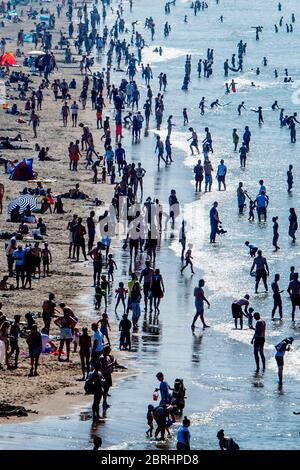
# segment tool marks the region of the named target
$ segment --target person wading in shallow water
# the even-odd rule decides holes
[[[260,314],[257,312],[254,313],[254,318],[256,321],[256,323],[254,335],[250,343],[254,345],[254,354],[256,365],[256,372],[259,372],[260,367],[259,360],[259,355],[261,358],[262,363],[263,367],[263,370],[265,370],[266,364],[264,353],[265,335],[266,325],[265,321],[261,319]]]
[[[254,259],[253,264],[250,271],[250,276],[255,268],[256,268],[256,274],[255,291],[256,295],[258,292],[258,287],[261,279],[263,280],[265,291],[268,292],[267,277],[268,275],[269,277],[269,269],[266,258],[262,256],[262,251],[258,249],[257,253],[257,257]]]
[[[210,327],[206,323],[204,319],[204,300],[207,304],[208,308],[210,308],[210,304],[206,297],[205,297],[203,288],[205,284],[205,280],[201,279],[199,281],[198,287],[195,287],[194,292],[195,301],[196,313],[193,320],[191,327],[191,328],[194,332],[196,322],[199,317],[203,325],[203,329]]]

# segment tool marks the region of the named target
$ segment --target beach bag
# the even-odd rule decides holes
[[[157,401],[159,396],[158,392],[155,391],[153,394],[153,401]]]

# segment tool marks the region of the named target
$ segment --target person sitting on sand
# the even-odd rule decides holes
[[[0,282],[0,290],[10,290],[14,289],[14,286],[9,284],[8,283],[9,276],[5,275]]]
[[[24,221],[21,221],[20,226],[19,224],[18,232],[22,235],[27,235],[29,232],[29,228],[27,224],[26,225]]]
[[[13,222],[19,222],[21,221],[20,206],[18,205],[11,211],[10,216],[10,221]]]
[[[66,213],[65,212],[63,208],[63,203],[60,196],[57,196],[54,207],[53,213],[62,214]]]

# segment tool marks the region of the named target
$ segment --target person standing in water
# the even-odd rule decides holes
[[[258,124],[260,125],[264,123],[263,115],[262,111],[262,107],[260,105],[257,110],[252,109],[251,111],[256,112],[254,113],[258,113]]]
[[[280,279],[280,275],[279,274],[275,274],[274,280],[271,286],[273,293],[273,297],[274,305],[272,311],[272,320],[274,320],[275,313],[278,307],[279,311],[280,320],[282,320],[283,316],[282,309],[282,304],[281,293],[283,293],[283,289],[281,291],[278,283]]]
[[[256,295],[258,292],[258,288],[260,280],[262,279],[264,284],[265,290],[268,293],[267,276],[269,276],[269,269],[266,258],[262,256],[262,251],[258,249],[257,256],[254,260],[250,271],[250,275],[251,275],[255,267],[256,269],[256,276],[255,291]]]
[[[241,168],[245,168],[246,166],[246,160],[248,151],[249,151],[245,142],[243,142],[242,145],[239,150],[240,156],[240,164]]]
[[[296,212],[294,208],[290,208],[289,213],[290,211],[289,220],[289,229],[288,233],[289,235],[292,239],[292,243],[296,243],[296,239],[295,235],[298,228],[297,217]]]
[[[194,292],[195,301],[196,313],[193,319],[192,326],[191,324],[191,328],[194,332],[196,322],[199,317],[203,325],[203,329],[207,328],[210,326],[206,324],[204,317],[204,300],[207,304],[208,308],[210,308],[210,304],[208,300],[206,299],[203,288],[205,284],[205,280],[201,279],[199,281],[198,287],[195,287]]]
[[[293,174],[292,172],[293,168],[293,164],[292,166],[290,163],[289,168],[287,172],[287,177],[288,193],[290,193],[292,189],[293,185]]]
[[[283,383],[283,376],[284,360],[284,356],[286,351],[290,351],[290,347],[294,340],[294,338],[292,337],[288,337],[283,340],[275,346],[276,350],[275,359],[277,363],[278,369],[278,373],[279,383],[280,387]]]
[[[218,181],[218,190],[221,191],[221,184],[223,184],[224,189],[226,192],[226,184],[225,180],[227,172],[227,168],[225,164],[223,158],[220,162],[220,163],[217,170],[217,176],[216,174]]]
[[[187,108],[183,108],[183,121],[184,119],[183,125],[186,126],[189,122],[187,111]]]
[[[292,320],[294,323],[295,319],[295,314],[296,306],[300,306],[300,283],[298,279],[299,275],[299,274],[291,270],[290,279],[291,279],[288,287],[287,292],[289,293],[292,305]],[[292,280],[291,277],[292,273],[293,275]]]
[[[272,218],[273,224],[273,239],[272,243],[275,249],[274,251],[276,252],[281,248],[278,246],[279,232],[278,234],[279,227],[278,220],[278,216]]]
[[[198,162],[196,166],[194,167],[195,183],[195,192],[201,192],[201,187],[203,179],[203,175],[204,169],[201,163],[201,160],[198,160]]]
[[[220,222],[217,207],[218,207],[218,203],[219,202],[215,201],[210,211],[210,222],[211,228],[210,239],[210,243],[215,243],[216,236],[219,231],[218,229],[218,225]]]
[[[234,147],[234,151],[237,151],[237,148],[239,140],[239,135],[237,134],[237,130],[235,127],[233,130],[232,136]]]
[[[181,260],[185,259],[184,258],[185,251],[186,245],[186,234],[185,227],[186,223],[185,220],[182,220],[182,223],[179,234],[179,243],[180,243],[182,247],[181,254]]]
[[[266,362],[265,363],[264,349],[263,351],[265,340],[265,335],[266,325],[265,321],[261,319],[260,314],[257,312],[254,313],[254,318],[256,321],[256,323],[254,335],[250,343],[254,345],[254,354],[256,365],[256,372],[259,372],[260,366],[259,355],[261,358],[262,363],[263,367],[263,370],[265,370]]]
[[[244,101],[243,101],[238,105],[237,109],[239,117],[240,115],[241,117],[241,111],[242,109],[246,110],[245,106],[244,105]]]

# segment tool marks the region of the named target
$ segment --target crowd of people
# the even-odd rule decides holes
[[[81,320],[68,304],[55,302],[56,293],[51,293],[41,306],[41,316],[16,314],[13,319],[0,312],[0,368],[18,369],[20,351],[19,338],[26,340],[30,362],[29,378],[38,376],[40,354],[52,354],[61,362],[70,362],[71,348],[79,354],[85,393],[93,395],[93,423],[101,421],[100,407],[101,399],[104,418],[109,407],[107,400],[112,383],[112,374],[118,365],[112,350],[117,341],[120,353],[132,350],[132,335],[139,331],[142,308],[149,325],[158,325],[162,301],[169,288],[159,258],[163,231],[177,230],[177,222],[181,217],[178,190],[171,188],[168,203],[164,204],[156,197],[145,197],[145,182],[148,177],[144,161],[131,161],[123,139],[135,147],[148,135],[152,123],[157,131],[153,153],[159,171],[163,162],[166,169],[174,164],[173,129],[178,124],[172,114],[164,115],[167,107],[165,95],[169,85],[167,72],[160,71],[156,87],[153,82],[156,78],[150,64],[143,64],[143,49],[155,39],[157,24],[152,17],[146,19],[143,31],[137,21],[127,24],[123,16],[125,7],[121,0],[114,9],[111,0],[102,0],[91,5],[84,1],[78,8],[72,0],[58,2],[49,22],[36,22],[31,41],[43,52],[31,65],[40,82],[35,86],[29,76],[5,70],[7,80],[18,85],[18,102],[8,114],[18,115],[23,102],[25,116],[33,132],[32,139],[36,140],[43,123],[38,113],[45,105],[45,96],[50,90],[52,101],[57,102],[58,116],[66,136],[67,169],[70,175],[87,174],[92,188],[110,183],[111,204],[99,215],[95,208],[86,218],[73,212],[65,227],[69,243],[64,255],[67,262],[88,261],[93,282],[95,314],[97,318],[90,327],[80,326]],[[14,225],[6,243],[7,273],[0,282],[0,292],[34,288],[32,280],[51,277],[51,265],[55,264],[55,254],[47,239],[49,231],[43,215],[66,214],[63,199],[90,200],[78,183],[66,193],[54,194],[37,180],[35,189],[25,188],[20,195],[40,198],[41,207],[16,204],[9,212],[9,222]],[[221,192],[228,190],[229,163],[222,158],[216,166],[213,134],[209,127],[203,127],[203,141],[198,136],[197,124],[192,124],[186,146],[197,159],[192,169],[196,194],[214,192],[213,175],[215,170],[219,200],[214,202],[206,217],[210,225],[209,243],[216,246],[218,236],[227,234],[219,215]],[[159,390],[161,399],[158,406],[148,404],[146,436],[152,438],[156,422],[155,438],[163,440],[173,424],[181,418],[185,404],[185,389],[182,379],[176,379],[172,389],[166,381],[163,372],[158,372],[159,387],[154,392],[153,401],[157,400]],[[251,306],[249,293],[232,301],[231,310],[235,328],[243,329],[245,317],[249,329],[253,331],[253,343],[256,372],[267,369],[264,351],[267,325],[261,314]],[[257,194],[252,199],[241,180],[236,190],[238,216],[243,217],[248,204],[250,222],[257,220],[261,227],[266,223],[272,206],[264,180],[260,179]],[[253,243],[247,242],[252,263],[249,274],[255,278],[255,294],[259,293],[260,280],[268,293],[269,265],[261,250]],[[190,328],[194,334],[199,318],[204,331],[209,327],[203,306],[212,307],[205,290],[205,279],[201,278],[194,289],[195,311]],[[235,127],[232,132],[233,151],[239,154],[240,170],[246,170],[253,142],[250,126],[246,125],[241,140]],[[193,254],[193,243],[188,243],[187,222],[183,219],[178,238],[181,246],[181,276],[189,268],[193,276],[197,267]],[[242,72],[248,45],[241,39],[230,59],[226,58],[223,67],[226,80],[230,73]],[[77,63],[79,78],[69,81],[55,77],[60,68],[56,58],[56,47],[65,50],[65,63]],[[274,346],[280,388],[283,384],[284,355],[290,349],[295,337],[288,336]],[[275,101],[271,107],[274,112],[280,109],[279,126],[289,128],[291,144],[296,144],[297,113],[287,114]],[[125,226],[120,251],[129,252],[129,276],[119,273],[117,250],[113,243],[120,225]],[[291,321],[295,321],[296,306],[300,306],[300,280],[292,266],[288,290],[292,306]],[[197,78],[209,79],[216,65],[213,49],[209,48],[205,59],[200,59],[197,65]],[[282,291],[279,286],[280,274],[276,273],[271,285],[274,302],[271,319],[276,322],[275,313],[279,311],[279,321],[283,320]],[[190,450],[190,419],[185,415],[177,436],[177,450]],[[288,235],[295,245],[298,226],[296,209],[291,206],[288,218]],[[220,98],[209,103],[203,95],[199,104],[200,115],[226,105]],[[239,446],[221,430],[217,434],[221,450],[238,450]],[[63,10],[67,16],[68,36],[60,29],[59,42],[55,45],[55,21],[60,19]],[[56,159],[51,156],[49,147],[36,145],[37,159],[45,165]],[[192,55],[186,55],[183,90],[188,91],[192,73]],[[273,215],[273,244],[275,253],[279,251],[279,217]],[[206,2],[195,1],[190,4],[194,16],[204,13],[209,6]],[[293,165],[289,164],[287,172],[287,192],[293,192]],[[1,141],[2,148],[10,151],[20,149],[11,143],[13,139],[5,137]],[[261,106],[249,109],[257,114],[259,127],[266,122]],[[16,169],[16,162],[4,159],[5,173],[11,175]],[[226,95],[237,92],[238,81],[226,82]],[[94,128],[87,124],[86,113],[91,110],[95,114]],[[187,107],[182,109],[183,127],[190,126]],[[168,16],[176,5],[175,1],[165,3],[164,12]],[[24,48],[24,32],[21,28],[18,34],[18,49]],[[163,26],[165,41],[173,31],[168,21]],[[115,21],[110,29],[105,22],[109,8]],[[5,186],[0,184],[0,211],[2,215]],[[2,2],[1,10],[5,13],[18,6]],[[242,100],[237,109],[239,118],[248,108]],[[100,71],[95,67],[94,56],[107,65]],[[255,28],[257,42],[264,27],[259,26]],[[37,18],[31,5],[26,17]],[[31,231],[34,241],[26,241]],[[166,136],[162,137],[161,128],[166,128]],[[103,115],[112,110],[113,117]],[[130,1],[129,8],[131,13],[134,2]],[[163,51],[161,47],[156,51],[161,55]],[[72,141],[68,138],[72,127]],[[288,33],[294,31],[291,23]],[[97,200],[94,207],[102,204]],[[264,56],[263,66],[268,62]],[[143,266],[139,261],[143,256]]]

